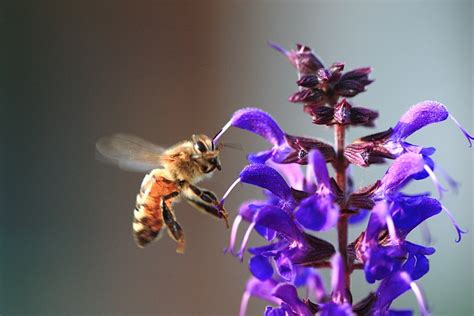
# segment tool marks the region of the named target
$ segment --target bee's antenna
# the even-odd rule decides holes
[[[231,125],[232,124],[232,120],[229,120],[222,129],[213,137],[212,141],[214,145],[215,146],[216,146],[219,139],[226,131]]]

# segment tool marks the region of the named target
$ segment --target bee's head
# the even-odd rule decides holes
[[[195,160],[200,166],[203,173],[210,173],[216,169],[221,170],[221,166],[219,158],[220,148],[219,144],[216,146],[212,140],[212,139],[205,135],[202,134],[198,135],[193,135],[192,138],[193,148]]]

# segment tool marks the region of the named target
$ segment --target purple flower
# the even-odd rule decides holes
[[[410,257],[401,270],[395,272],[383,280],[380,284],[376,293],[376,299],[369,314],[374,316],[397,315],[412,315],[412,311],[397,311],[389,309],[394,300],[407,291],[411,289],[415,295],[419,305],[421,315],[425,316],[429,315],[425,300],[419,287],[414,281],[416,278],[416,274],[419,274],[416,269],[416,259],[414,257]]]
[[[437,200],[424,196],[421,197],[406,197],[400,200],[396,207],[393,203],[391,208],[383,201],[378,203],[372,211],[367,228],[353,244],[356,254],[357,259],[364,263],[365,276],[369,283],[373,283],[377,280],[383,279],[393,272],[399,269],[407,258],[413,257],[417,259],[417,266],[419,273],[418,278],[428,272],[428,261],[425,255],[430,255],[436,251],[432,248],[423,247],[406,241],[406,237],[415,227],[428,218],[441,212],[441,205]]]
[[[383,132],[374,134],[361,138],[345,148],[345,157],[351,163],[365,167],[373,163],[382,162],[384,158],[394,159],[405,153],[410,152],[421,154],[426,157],[432,155],[436,150],[431,147],[422,147],[408,143],[406,139],[417,131],[430,124],[440,122],[445,120],[450,116],[469,141],[470,145],[473,138],[454,118],[443,104],[435,101],[423,101],[411,107],[401,118],[394,128]],[[428,161],[429,158],[424,158]]]
[[[232,126],[251,132],[260,136],[274,146],[270,149],[249,155],[248,158],[251,163],[264,163],[269,160],[278,163],[291,163],[306,164],[309,151],[313,149],[317,149],[321,151],[327,161],[333,161],[335,154],[332,146],[320,140],[302,137],[295,137],[284,133],[275,120],[267,113],[259,109],[253,108],[245,108],[234,113],[231,119],[213,139],[216,144],[218,140],[229,127]]]
[[[335,202],[335,198],[331,190],[330,180],[324,158],[318,151],[314,150],[309,154],[308,163],[309,172],[314,174],[317,183],[315,192],[311,195],[300,202],[299,207],[295,213],[295,219],[304,227],[310,230],[319,231],[327,230],[333,227],[337,222],[339,215],[339,207]]]

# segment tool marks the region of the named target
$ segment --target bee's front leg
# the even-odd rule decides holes
[[[188,184],[187,187],[183,190],[183,194],[187,199],[189,203],[199,210],[203,211],[206,213],[219,218],[223,218],[225,222],[227,228],[229,228],[228,213],[223,207],[220,203],[216,195],[212,192],[198,187],[192,184]]]

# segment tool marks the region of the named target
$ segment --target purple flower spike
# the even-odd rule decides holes
[[[439,174],[451,188],[457,189],[458,184],[440,169],[433,159],[436,148],[408,143],[407,139],[426,126],[444,121],[450,117],[459,128],[472,146],[473,136],[467,132],[439,101],[422,101],[410,107],[392,128],[360,138],[342,149],[346,135],[353,126],[373,127],[379,113],[368,108],[355,106],[349,99],[363,92],[374,81],[369,78],[372,68],[364,67],[346,71],[344,62],[336,62],[326,67],[309,47],[301,45],[290,51],[270,42],[269,45],[285,56],[297,70],[296,91],[288,98],[292,102],[302,104],[303,111],[311,116],[313,123],[333,128],[337,147],[321,139],[290,135],[284,132],[270,115],[260,109],[248,108],[237,111],[213,140],[213,151],[217,151],[224,145],[217,143],[228,128],[236,127],[260,136],[270,144],[263,150],[247,156],[249,162],[223,196],[217,207],[223,209],[224,200],[240,182],[262,188],[263,198],[242,204],[232,226],[227,251],[242,260],[245,252],[249,252],[248,268],[252,274],[241,302],[240,316],[244,316],[250,296],[258,297],[270,303],[264,311],[264,316],[413,316],[412,310],[391,310],[392,302],[410,289],[415,296],[422,316],[430,315],[421,291],[416,282],[430,271],[430,255],[436,251],[425,237],[422,245],[409,242],[410,234],[418,228],[427,230],[427,221],[444,210],[455,229],[458,243],[464,233],[451,212],[428,193],[407,194],[403,191],[409,182],[430,178],[441,196],[445,190],[438,178]],[[352,164],[368,168],[371,164],[383,163],[388,159],[394,160],[386,170],[382,178],[361,188],[354,187],[358,183],[351,173]],[[349,280],[355,270],[361,270],[368,284],[378,283],[378,288],[354,303]],[[354,241],[346,240],[352,235],[347,224],[361,222],[368,215],[365,228]],[[320,238],[319,232],[337,228],[337,251],[332,243]],[[331,269],[331,291],[326,291],[318,269]],[[259,246],[248,247],[250,237],[254,230],[264,238]],[[247,222],[240,248],[235,247],[240,223]],[[212,153],[207,153],[201,152],[203,158]],[[307,165],[304,173],[300,165]]]

